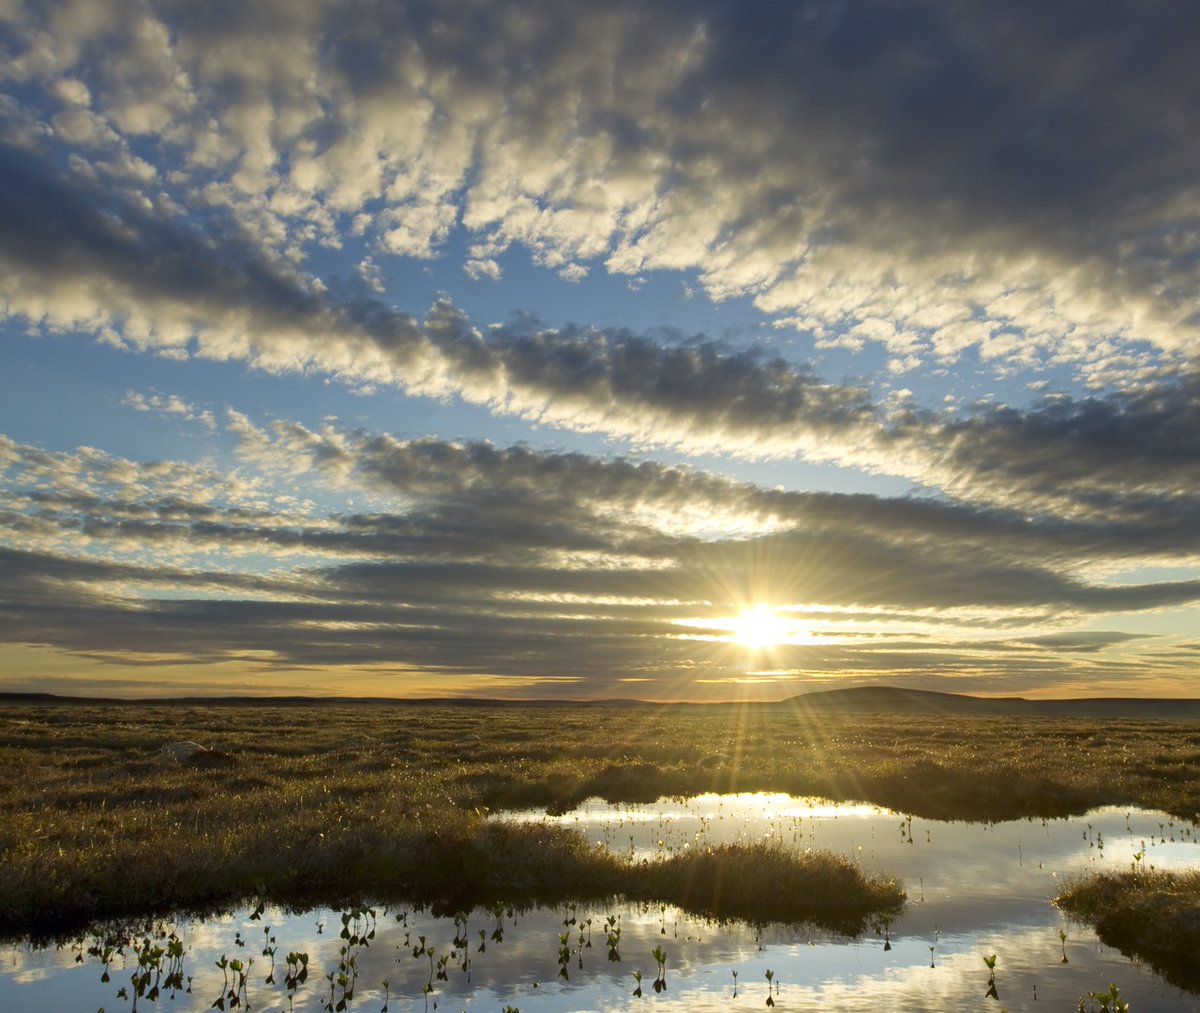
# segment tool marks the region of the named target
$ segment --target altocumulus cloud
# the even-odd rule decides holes
[[[129,194],[168,215],[236,211],[242,238],[294,259],[307,241],[338,243],[348,221],[377,239],[380,250],[430,257],[460,219],[478,237],[472,252],[481,264],[518,243],[551,268],[600,258],[611,272],[696,267],[713,296],[749,292],[766,311],[795,317],[829,340],[877,341],[899,352],[951,358],[972,347],[985,355],[1068,356],[1094,366],[1110,339],[1143,339],[1165,349],[1187,349],[1196,338],[1196,110],[1200,79],[1191,56],[1200,40],[1200,14],[1173,4],[988,4],[880,1],[862,4],[658,4],[652,12],[603,4],[393,4],[263,3],[199,10],[176,4],[89,3],[85,17],[68,4],[40,3],[8,14],[5,79],[18,95],[40,90],[11,115],[107,190]]]
[[[447,302],[436,303],[421,321],[360,292],[338,298],[270,254],[230,236],[226,243],[119,198],[123,217],[105,211],[91,184],[56,175],[20,146],[0,150],[18,186],[0,200],[0,251],[11,256],[7,309],[67,328],[96,318],[122,321],[120,341],[176,354],[220,358],[240,354],[266,370],[314,367],[354,380],[383,381],[419,394],[453,395],[571,429],[599,431],[694,451],[740,452],[754,456],[802,455],[906,476],[960,495],[1052,497],[1072,510],[1078,497],[1124,495],[1113,477],[1152,471],[1137,488],[1186,496],[1196,486],[1197,379],[1191,365],[1145,372],[1134,390],[1077,403],[1064,396],[1027,411],[989,407],[957,423],[909,410],[889,417],[872,405],[864,388],[828,383],[782,360],[708,340],[665,345],[650,336],[593,329],[544,330],[517,324],[478,330]]]

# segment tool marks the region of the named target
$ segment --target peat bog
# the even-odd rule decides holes
[[[0,787],[0,929],[8,938],[62,936],[99,919],[214,910],[253,896],[289,906],[406,899],[453,910],[494,903],[556,903],[616,896],[675,904],[695,913],[759,922],[812,921],[850,933],[901,904],[903,886],[885,876],[871,879],[839,855],[819,853],[802,861],[762,846],[732,846],[644,865],[597,850],[569,828],[512,825],[485,818],[495,810],[534,806],[562,813],[588,797],[634,802],[718,792],[768,791],[867,802],[922,818],[985,821],[1075,815],[1105,804],[1161,810],[1190,823],[1200,809],[1200,726],[1190,722],[947,715],[810,715],[789,706],[556,706],[392,704],[47,704],[0,708],[0,760],[9,774]],[[1146,901],[1138,919],[1142,940],[1113,935],[1114,943],[1170,970],[1163,939],[1197,945],[1194,884],[1190,892],[1171,886],[1171,905]],[[1103,912],[1117,910],[1111,888],[1094,883],[1102,902],[1088,908],[1079,882],[1063,902],[1106,932]],[[175,759],[163,746],[191,739],[214,751],[206,760]],[[1125,897],[1162,896],[1163,880],[1146,876],[1125,886]],[[718,881],[740,884],[718,897],[696,885]],[[1171,919],[1169,933],[1154,935],[1160,911]]]

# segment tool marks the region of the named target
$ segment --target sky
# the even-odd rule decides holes
[[[1200,7],[1161,0],[905,0],[643,3],[341,0],[0,0],[0,690],[134,697],[214,694],[775,701],[803,691],[869,684],[1024,697],[1200,696]]]

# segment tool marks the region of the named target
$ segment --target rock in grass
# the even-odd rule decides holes
[[[207,752],[207,748],[191,740],[184,740],[170,743],[163,746],[161,752],[181,762],[186,761],[198,753]]]
[[[163,753],[174,758],[180,764],[201,769],[213,769],[233,766],[237,762],[232,755],[221,750],[211,749],[190,740],[172,742],[161,748]]]

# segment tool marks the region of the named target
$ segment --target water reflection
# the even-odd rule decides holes
[[[1200,858],[1200,848],[1193,826],[1161,814],[1114,807],[1095,810],[1082,819],[1014,821],[990,824],[922,820],[867,805],[840,806],[821,799],[798,799],[785,795],[742,794],[661,801],[654,806],[612,805],[593,799],[574,812],[555,817],[529,812],[505,818],[551,822],[578,828],[592,841],[643,858],[709,844],[768,840],[793,848],[829,849],[855,858],[868,871],[898,874],[905,882],[909,896],[905,924],[920,914],[947,933],[978,927],[1044,923],[1048,900],[1061,891],[1061,876],[1096,870],[1126,870],[1138,863],[1148,868],[1170,869],[1194,866]]]
[[[1198,1010],[1200,1003],[1099,943],[1088,929],[1070,924],[1049,904],[1065,876],[1098,869],[1194,867],[1200,854],[1192,827],[1158,814],[1107,808],[1071,821],[1028,821],[988,825],[929,822],[871,807],[839,806],[781,796],[744,795],[661,802],[653,806],[611,806],[595,802],[558,818],[528,812],[504,817],[574,825],[596,843],[644,857],[725,842],[769,839],[787,847],[832,849],[852,856],[868,871],[900,874],[910,895],[903,913],[863,939],[847,940],[806,928],[714,924],[666,905],[581,906],[523,912],[500,905],[442,918],[412,907],[290,913],[273,907],[247,908],[221,918],[146,926],[140,934],[92,935],[57,949],[6,948],[0,980],[0,1008],[54,1011],[237,1009],[271,1011],[517,1009],[521,1011],[754,1008],[848,1010],[1076,1010],[1079,999],[1114,982],[1137,1012]]]

